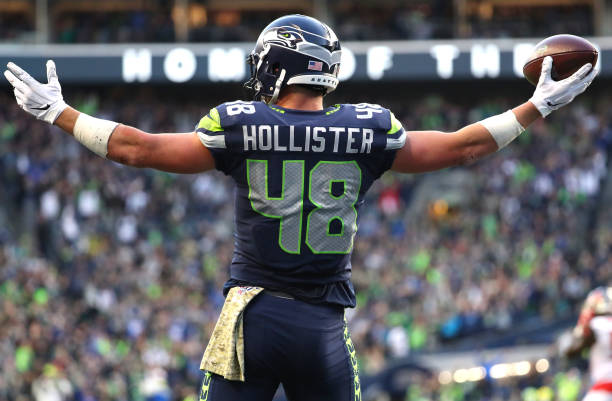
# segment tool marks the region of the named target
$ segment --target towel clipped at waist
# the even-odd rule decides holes
[[[233,287],[229,291],[220,315],[202,359],[200,369],[219,375],[228,380],[245,381],[244,368],[244,347],[243,324],[243,314],[246,306],[264,289],[260,287]]]

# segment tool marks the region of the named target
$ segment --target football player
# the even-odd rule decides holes
[[[250,101],[232,101],[215,107],[199,121],[193,133],[150,134],[133,127],[79,113],[64,102],[54,63],[47,61],[48,84],[39,83],[12,62],[4,74],[13,86],[18,106],[47,123],[57,125],[99,156],[134,167],[148,167],[175,173],[199,173],[216,168],[235,180],[235,245],[229,280],[225,287],[226,301],[201,363],[205,374],[200,397],[201,401],[270,400],[281,382],[289,400],[349,401],[361,399],[356,354],[343,318],[344,308],[355,306],[350,257],[357,228],[357,214],[367,190],[387,169],[406,174],[436,170],[473,161],[507,146],[532,122],[569,103],[591,83],[599,71],[587,64],[566,80],[551,80],[552,58],[544,59],[540,80],[531,99],[513,109],[452,132],[426,131],[406,132],[391,111],[374,104],[341,104],[324,107],[324,96],[337,88],[341,56],[339,39],[326,24],[301,14],[278,18],[263,30],[249,58],[251,78],[245,85],[250,93]]]
[[[586,349],[590,349],[590,375],[593,384],[582,401],[612,401],[612,287],[598,287],[589,293],[584,303],[577,323],[573,330],[566,336],[560,336],[559,345],[560,352],[569,357],[578,355]]]

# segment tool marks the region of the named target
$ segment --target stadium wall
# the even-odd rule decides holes
[[[135,44],[44,45],[0,45],[0,63],[15,62],[40,79],[44,78],[44,60],[51,58],[55,60],[61,73],[63,83],[204,83],[244,81],[249,74],[245,61],[253,43],[166,44]],[[516,79],[522,77],[522,66],[539,39],[504,39],[498,40],[395,41],[375,42],[345,42],[340,79],[346,81],[364,82],[373,81],[465,80],[478,79]],[[603,77],[612,76],[612,37],[598,37],[590,39],[601,50],[599,60],[601,64]]]

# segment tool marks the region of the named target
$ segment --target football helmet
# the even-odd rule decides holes
[[[275,20],[271,23],[261,32],[254,49],[246,59],[251,69],[251,77],[244,85],[248,97],[252,100],[262,100],[270,104],[276,103],[280,91],[287,85],[303,85],[324,95],[334,90],[339,82],[337,76],[340,68],[341,52],[340,44],[336,35],[327,25],[311,17],[297,14],[282,17]]]

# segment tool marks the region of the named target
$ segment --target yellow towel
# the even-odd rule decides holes
[[[229,380],[245,381],[244,368],[243,313],[246,307],[264,288],[258,287],[234,287],[229,291],[220,315],[202,359],[200,369],[217,374]]]

